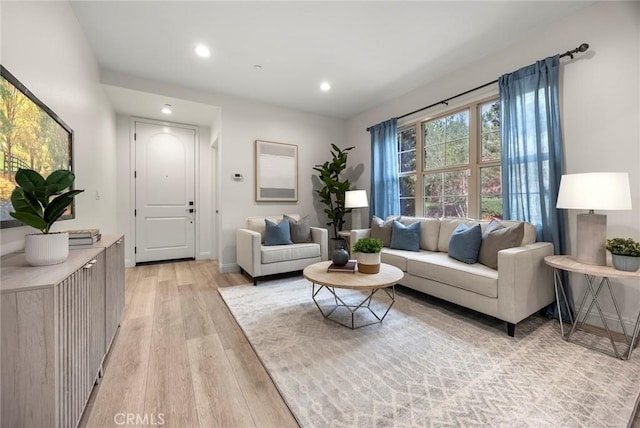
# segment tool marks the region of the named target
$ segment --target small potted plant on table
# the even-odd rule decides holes
[[[615,268],[619,270],[633,272],[637,271],[640,267],[640,243],[637,242],[630,238],[625,239],[623,238],[614,238],[612,239],[608,239],[605,248],[612,253],[612,262]]]
[[[373,274],[378,273],[380,270],[381,257],[380,253],[384,243],[381,240],[373,238],[361,238],[353,245],[353,252],[356,253],[357,266],[359,272]]]
[[[52,233],[51,228],[71,204],[75,195],[85,190],[72,190],[62,193],[65,189],[70,188],[76,176],[69,170],[57,170],[51,173],[46,179],[37,172],[29,169],[19,169],[15,176],[17,186],[12,193],[11,200],[14,211],[9,214],[24,224],[39,230],[40,234],[30,234],[25,236],[25,256],[28,263],[34,266],[42,266],[55,264],[63,262],[68,257],[68,233]]]

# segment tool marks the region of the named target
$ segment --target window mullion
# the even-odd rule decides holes
[[[417,122],[415,125],[416,131],[416,174],[415,205],[415,216],[425,216],[424,209],[425,204],[424,201],[424,186],[423,179],[424,163],[423,159],[424,155],[424,132],[421,123]]]
[[[480,172],[479,163],[480,165],[481,152],[480,148],[481,140],[479,136],[481,133],[481,122],[478,118],[479,112],[479,104],[474,104],[469,106],[469,128],[470,132],[469,139],[469,166],[470,174],[469,181],[468,204],[468,215],[479,219],[480,213]]]

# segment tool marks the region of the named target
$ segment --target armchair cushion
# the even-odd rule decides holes
[[[293,260],[297,260],[313,258],[320,258],[321,254],[320,246],[314,243],[308,243],[304,244],[287,245],[275,246],[263,246],[261,249],[261,264],[267,264],[281,262],[288,262]]]
[[[283,218],[289,221],[290,227],[291,242],[296,243],[306,243],[311,242],[311,238],[310,221],[308,215],[298,220],[296,218],[289,216],[285,214]]]
[[[278,224],[268,219],[265,219],[265,239],[264,246],[284,245],[288,245],[293,244],[290,233],[290,225],[288,220],[284,219]]]

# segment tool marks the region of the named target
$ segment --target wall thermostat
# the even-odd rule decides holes
[[[235,173],[232,175],[232,179],[235,181],[242,181],[243,179],[243,175],[240,173]]]

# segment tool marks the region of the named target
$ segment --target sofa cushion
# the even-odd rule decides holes
[[[402,216],[399,221],[405,225],[409,225],[416,222],[420,222],[420,248],[424,250],[434,251],[438,251],[438,240],[440,228],[440,220],[436,218]]]
[[[398,219],[401,217],[393,217],[385,221],[374,215],[372,221],[370,233],[370,237],[381,240],[385,247],[389,247],[391,242],[392,224],[394,219]]]
[[[267,264],[281,262],[287,262],[293,260],[320,257],[320,245],[316,243],[307,243],[303,244],[295,244],[283,246],[261,246],[261,264]]]
[[[390,248],[412,251],[420,251],[420,223],[416,222],[410,225],[406,226],[398,221],[393,219]]]
[[[465,218],[448,217],[440,218],[440,226],[438,240],[438,251],[443,252],[449,252],[449,243],[451,236],[456,228],[459,224],[464,224],[468,226],[471,226],[477,223],[479,221]]]
[[[284,219],[279,223],[277,224],[269,219],[265,219],[265,238],[264,245],[268,246],[279,245],[289,245],[294,243],[291,240],[290,229],[290,225],[288,220]]]
[[[398,250],[384,247],[381,253],[381,262],[392,265],[400,269],[404,272],[407,268],[407,258],[405,250]]]
[[[421,258],[420,257],[426,254],[432,254],[433,252],[422,250],[418,252],[388,248],[384,247],[381,252],[381,262],[389,264],[399,268],[404,272],[408,271],[407,270],[407,261],[411,259]]]
[[[299,220],[286,214],[282,216],[289,221],[290,227],[291,241],[294,243],[306,243],[311,242],[311,238],[310,221],[308,215],[300,219]]]
[[[445,253],[437,252],[439,253],[427,253],[418,257],[407,259],[407,273],[416,276],[430,279],[438,282],[483,295],[492,298],[497,298],[498,292],[498,272],[488,267],[478,263],[474,264],[467,264],[456,260],[450,257]]]
[[[531,244],[536,242],[537,238],[537,234],[535,226],[531,223],[513,220],[502,220],[501,222],[503,226],[508,227],[515,226],[523,223],[523,234],[522,241],[516,246],[526,245]]]
[[[484,233],[478,257],[479,262],[493,269],[498,269],[498,252],[502,250],[519,246],[523,240],[524,232],[524,223],[520,223],[506,227],[499,221],[494,219],[487,227]]]
[[[453,258],[462,262],[470,264],[476,263],[478,260],[478,255],[482,241],[482,234],[480,224],[477,224],[471,227],[466,226],[464,223],[460,223],[455,229],[450,239],[448,255]]]

